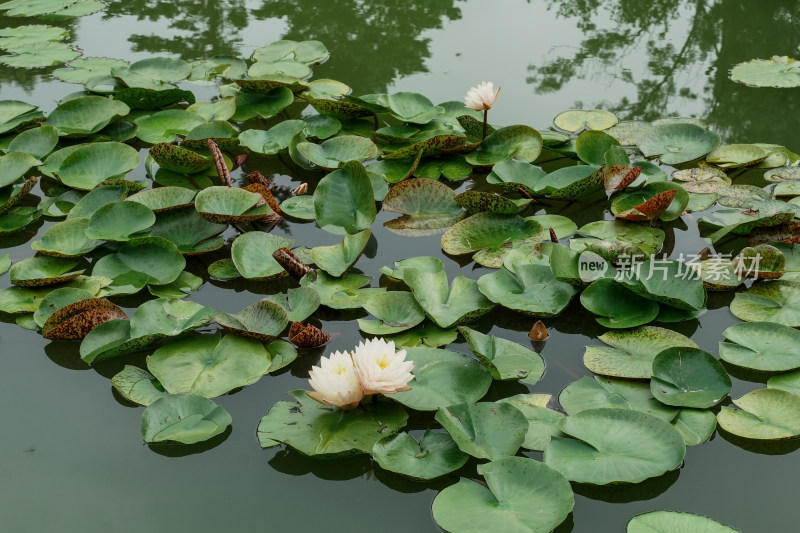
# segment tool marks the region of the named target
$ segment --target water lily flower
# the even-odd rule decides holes
[[[396,351],[393,341],[387,342],[379,337],[359,343],[353,353],[353,362],[365,395],[378,394],[378,393],[387,394],[404,391],[411,388],[408,384],[414,377],[411,372],[414,367],[413,361],[405,361],[406,350]]]
[[[485,138],[487,133],[488,115],[488,111],[495,104],[500,87],[495,90],[492,82],[483,82],[476,87],[470,88],[465,98],[465,107],[478,111],[484,111],[483,130],[483,138]]]
[[[492,82],[483,82],[476,87],[470,88],[465,98],[465,107],[478,111],[487,111],[492,108],[497,98],[500,87],[495,90]]]
[[[347,410],[355,408],[363,398],[364,393],[353,363],[351,353],[335,351],[328,357],[321,357],[320,366],[313,366],[309,373],[309,384],[315,390],[307,393],[311,398],[321,403]]]

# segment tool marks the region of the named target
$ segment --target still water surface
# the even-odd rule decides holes
[[[248,55],[255,49],[279,38],[323,40],[333,54],[314,76],[341,79],[360,93],[408,90],[426,94],[435,102],[460,99],[467,88],[486,78],[504,87],[491,120],[500,125],[522,123],[546,129],[556,113],[567,108],[603,106],[624,118],[653,119],[667,115],[702,116],[729,142],[769,142],[800,151],[796,117],[800,116],[800,99],[794,91],[747,88],[727,80],[731,65],[755,57],[796,54],[800,29],[800,7],[795,0],[760,2],[733,0],[506,0],[502,2],[435,0],[411,2],[378,1],[114,0],[104,12],[67,24],[74,42],[89,55],[135,60],[158,54],[191,59],[220,54]],[[454,477],[423,485],[376,469],[365,458],[317,462],[278,448],[260,450],[254,431],[261,416],[290,389],[305,388],[307,371],[323,352],[307,353],[286,372],[216,400],[234,416],[233,429],[200,452],[143,445],[138,427],[142,410],[114,395],[108,380],[126,363],[142,363],[141,358],[121,358],[91,369],[81,362],[74,344],[48,341],[11,323],[0,325],[0,401],[3,431],[0,448],[0,530],[12,532],[211,532],[220,531],[437,532],[429,507],[437,491],[455,481]],[[717,434],[711,442],[689,448],[683,469],[631,487],[594,489],[576,486],[576,509],[557,532],[619,532],[632,515],[656,509],[695,512],[750,532],[793,531],[800,459],[793,445],[748,451]],[[566,384],[588,373],[582,364],[583,347],[603,332],[577,303],[556,320],[546,321],[552,336],[542,351],[548,370],[534,392],[557,394]],[[368,274],[407,256],[441,255],[439,236],[401,239],[381,226],[392,214],[380,213],[367,252],[356,266]],[[0,68],[0,99],[28,100],[46,111],[77,86],[56,82],[34,71]],[[283,286],[208,281],[191,299],[232,313]],[[737,321],[727,310],[731,295],[711,295],[708,313],[694,321],[671,325],[714,354],[722,330]],[[325,351],[351,348],[361,338],[352,312],[318,312],[328,331],[339,333]],[[530,320],[514,314],[494,312],[477,328],[526,345]],[[309,247],[334,243],[341,239],[308,225],[290,224],[276,230]],[[672,229],[672,254],[697,252],[702,246],[695,228],[678,223]],[[32,255],[28,236],[0,241],[16,260]],[[764,384],[733,372],[733,398]],[[602,217],[602,207],[580,210],[562,207],[579,224]],[[460,271],[475,279],[487,271],[444,258],[451,276]],[[495,383],[490,398],[525,392],[521,384]],[[276,171],[252,159],[247,170]],[[297,185],[299,178],[282,174],[276,182]],[[205,273],[205,260],[189,266],[197,275]],[[129,312],[141,302],[133,297],[122,302]],[[187,85],[202,98],[211,96],[207,89]],[[18,19],[1,19],[0,26],[24,24]],[[465,343],[450,347],[468,354]]]

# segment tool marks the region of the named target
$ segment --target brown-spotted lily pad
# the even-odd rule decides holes
[[[57,310],[46,320],[42,328],[42,334],[44,338],[54,340],[81,340],[91,331],[101,324],[110,320],[128,318],[122,309],[108,300],[97,298],[90,298],[73,303]]]
[[[212,161],[193,151],[168,143],[160,143],[153,145],[150,149],[150,155],[159,165],[162,168],[176,172],[190,174],[203,171],[211,166]]]
[[[626,188],[638,178],[642,171],[642,166],[617,165],[613,165],[606,168],[601,169],[606,192],[610,193],[622,190]]]
[[[301,322],[293,322],[290,327],[288,340],[300,348],[312,348],[319,347],[327,343],[331,338],[331,334],[324,332],[312,324],[308,323],[304,326]]]
[[[273,212],[260,194],[239,188],[220,186],[212,186],[200,191],[195,198],[196,209],[203,217],[212,222],[232,224],[257,221],[266,218]]]

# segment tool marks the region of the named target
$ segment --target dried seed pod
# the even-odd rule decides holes
[[[315,348],[323,345],[331,339],[331,335],[324,332],[312,324],[308,323],[304,326],[301,322],[293,322],[290,327],[288,338],[290,342],[301,348]]]
[[[309,273],[314,273],[315,271],[298,258],[290,249],[284,247],[277,250],[272,254],[273,257],[294,279],[299,280]]]
[[[559,241],[555,231],[554,228],[550,227],[549,230],[551,241],[554,243],[558,243]]]
[[[542,341],[546,340],[549,336],[547,329],[543,322],[539,319],[533,326],[529,334],[529,338],[534,341]]]
[[[272,194],[268,186],[258,182],[254,182],[244,188],[244,189],[261,195],[264,200],[274,212],[280,215],[282,212],[279,204]]]
[[[248,155],[246,154],[238,154],[234,159],[233,164],[233,168],[234,170],[241,167],[246,163],[248,159]]]
[[[207,143],[213,159],[219,177],[222,184],[232,188],[233,185],[232,178],[224,160],[224,158],[217,144],[212,139],[208,139]]]
[[[258,171],[254,171],[246,174],[246,179],[252,184],[258,183],[263,185],[268,188],[272,187],[272,183],[262,174]]]

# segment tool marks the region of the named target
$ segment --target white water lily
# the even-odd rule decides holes
[[[309,384],[315,391],[307,393],[312,399],[324,404],[339,407],[346,410],[355,408],[364,396],[362,387],[354,367],[353,360],[350,353],[335,351],[328,357],[321,357],[320,366],[313,366],[309,373]]]
[[[387,342],[379,337],[359,343],[352,355],[354,364],[365,395],[378,394],[378,393],[387,394],[404,391],[411,388],[408,384],[414,377],[411,372],[414,367],[413,361],[405,361],[406,350],[396,351],[393,341]]]
[[[465,98],[465,107],[478,111],[487,111],[492,108],[497,98],[500,87],[495,90],[492,82],[483,82],[476,87],[470,88]]]

